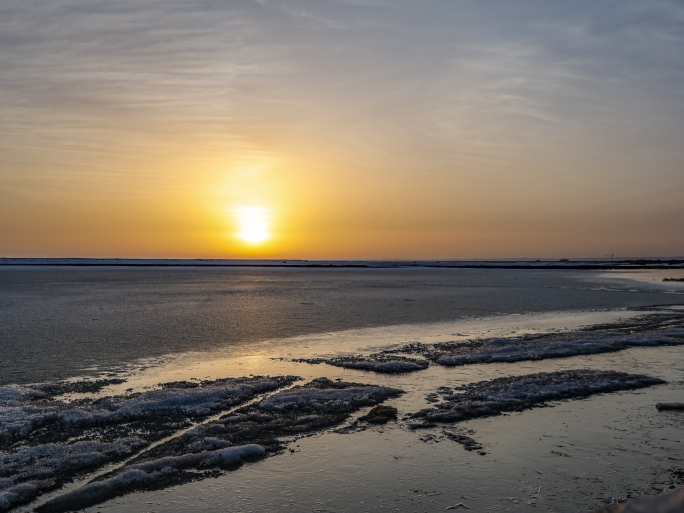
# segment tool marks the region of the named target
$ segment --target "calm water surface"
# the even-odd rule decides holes
[[[241,513],[362,512],[410,513],[455,510],[508,513],[592,511],[608,499],[651,491],[670,483],[673,470],[684,469],[681,414],[656,412],[654,405],[661,401],[680,401],[684,392],[684,355],[681,347],[640,348],[613,353],[507,364],[485,364],[454,368],[436,366],[408,375],[388,375],[294,362],[291,357],[364,350],[412,341],[428,342],[576,328],[588,324],[613,321],[635,313],[628,309],[647,305],[684,303],[682,284],[663,284],[661,276],[651,273],[567,271],[428,269],[309,269],[67,268],[0,268],[0,379],[3,383],[42,381],[124,367],[127,381],[102,393],[119,394],[168,381],[256,374],[297,374],[306,380],[321,376],[400,387],[406,394],[391,401],[402,415],[426,407],[425,395],[439,388],[499,377],[576,368],[628,370],[662,378],[669,384],[633,391],[599,395],[522,412],[460,423],[460,429],[471,429],[488,453],[483,457],[449,441],[425,442],[424,434],[439,435],[440,429],[414,432],[400,422],[350,435],[328,431],[293,442],[283,454],[195,483],[121,497],[85,511],[89,513],[199,513],[232,511]],[[129,365],[144,358],[147,366]]]
[[[68,268],[46,267],[0,267],[0,383],[17,383],[59,379],[98,369],[112,368],[140,359],[187,351],[201,351],[299,335],[367,327],[447,321],[502,314],[551,311],[605,309],[680,302],[681,296],[655,283],[606,278],[606,272],[572,271],[433,269],[385,269],[123,268]]]

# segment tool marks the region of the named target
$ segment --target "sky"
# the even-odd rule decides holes
[[[684,0],[301,0],[0,0],[0,256],[166,257],[181,258],[383,258],[412,259],[684,255]]]

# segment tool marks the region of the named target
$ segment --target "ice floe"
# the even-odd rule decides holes
[[[662,380],[648,376],[611,371],[603,371],[580,369],[501,378],[469,384],[450,391],[442,390],[441,394],[443,401],[411,415],[414,427],[428,427],[438,423],[451,423],[479,417],[496,415],[506,412],[519,411],[543,405],[550,401],[586,397],[594,394],[641,388],[664,383]]]
[[[380,373],[394,374],[412,372],[422,370],[428,367],[429,362],[423,359],[411,358],[388,354],[380,354],[343,356],[326,358],[313,358],[301,359],[295,360],[303,363],[318,364],[322,363],[338,367],[370,371]]]
[[[262,377],[234,378],[198,383],[177,383],[154,390],[122,396],[109,397],[93,400],[82,400],[69,403],[52,400],[44,400],[40,392],[33,393],[33,388],[2,387],[0,405],[0,449],[7,448],[18,441],[25,443],[39,443],[59,441],[75,436],[89,428],[105,431],[119,428],[123,424],[134,424],[137,431],[152,427],[159,436],[163,436],[161,425],[162,421],[173,429],[190,419],[201,418],[241,403],[259,394],[277,389],[294,382],[297,378],[290,376],[280,377]]]
[[[49,385],[6,386],[0,388],[0,512],[29,501],[41,494],[108,463],[115,462],[131,456],[155,441],[189,427],[195,422],[244,403],[261,395],[292,384],[299,378],[291,376],[234,378],[200,382],[182,382],[167,384],[157,389],[121,396],[65,402],[49,398],[56,391],[65,389],[59,384]],[[201,450],[223,450],[227,444],[219,440],[208,440]]]
[[[33,446],[23,446],[10,453],[0,453],[0,511],[4,511],[14,506],[28,501],[42,493],[58,486],[83,472],[95,469],[104,464],[130,455],[144,447],[147,442],[135,437],[125,437],[112,442],[88,441],[84,440],[71,443],[52,443]]]
[[[261,445],[249,444],[239,446],[155,459],[131,466],[114,476],[91,482],[76,490],[58,497],[37,508],[37,511],[53,513],[81,509],[138,490],[153,489],[193,479],[193,473],[185,472],[189,469],[203,470],[216,469],[229,469],[238,467],[245,461],[253,461],[263,458],[267,452]]]
[[[284,446],[281,437],[311,434],[338,425],[360,408],[377,405],[387,399],[402,394],[401,390],[383,386],[335,381],[319,378],[306,384],[275,393],[253,404],[245,406],[219,419],[198,426],[142,454],[116,472],[48,502],[38,509],[42,512],[53,513],[86,507],[135,490],[165,487],[209,476],[218,469],[237,468],[243,461],[256,459],[279,452]]]
[[[557,333],[509,338],[498,338],[460,342],[448,342],[429,345],[417,343],[408,344],[397,349],[385,351],[384,354],[393,354],[397,352],[419,354],[438,364],[446,366],[458,366],[482,363],[499,363],[537,360],[613,352],[636,347],[648,347],[684,345],[684,315],[671,314],[651,314],[629,322],[603,325],[566,333]]]

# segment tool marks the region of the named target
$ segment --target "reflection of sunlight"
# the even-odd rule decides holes
[[[235,209],[235,213],[237,221],[237,237],[247,244],[254,245],[260,244],[266,241],[270,238],[269,221],[269,212],[266,208],[255,206],[242,206]]]

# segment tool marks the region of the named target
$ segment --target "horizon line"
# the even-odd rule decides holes
[[[234,268],[317,268],[340,269],[348,268],[367,269],[427,268],[438,269],[470,269],[567,270],[595,270],[684,269],[684,257],[596,258],[571,258],[549,259],[519,258],[474,260],[470,259],[408,260],[380,260],[266,259],[208,259],[196,258],[192,259],[166,258],[159,259],[149,258],[95,258],[73,257],[69,258],[41,257],[0,257],[0,267],[41,266],[72,267],[155,267]]]

